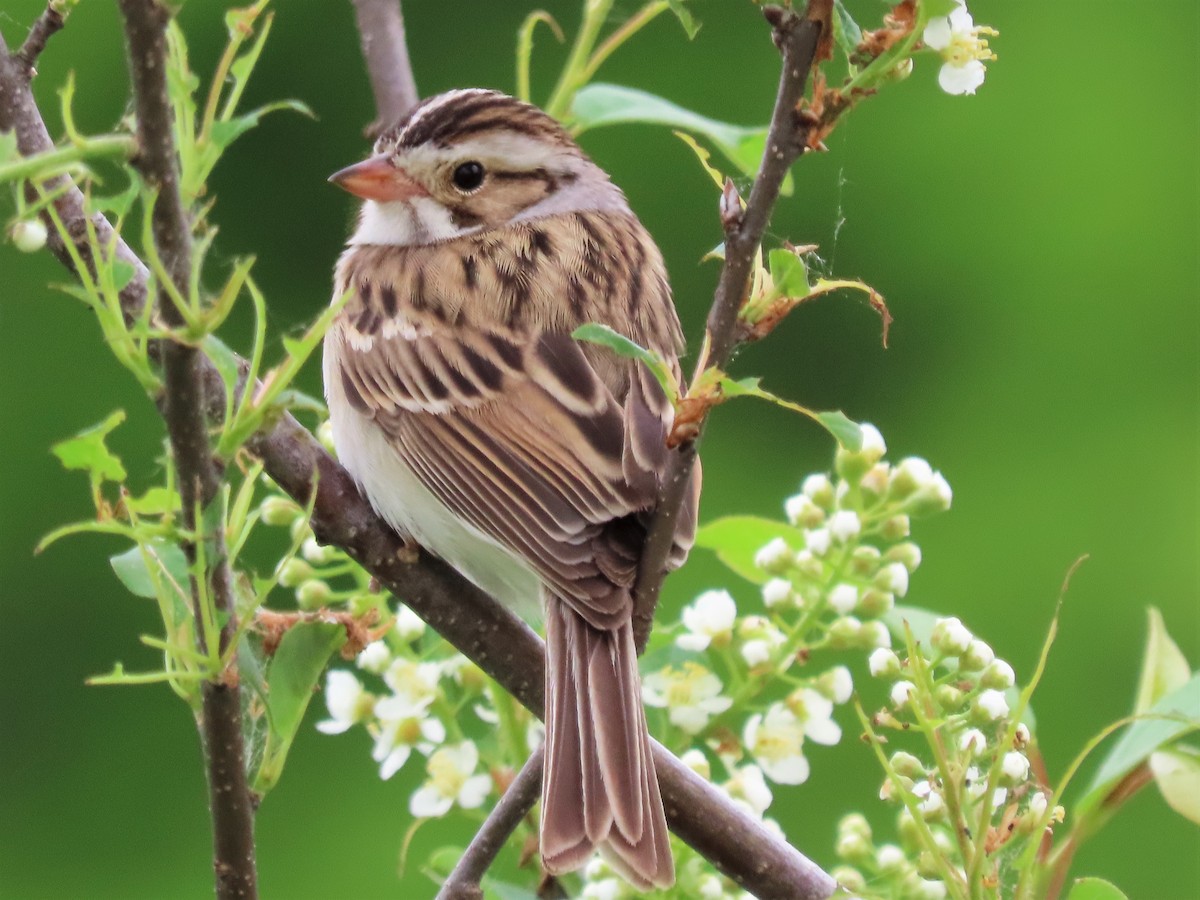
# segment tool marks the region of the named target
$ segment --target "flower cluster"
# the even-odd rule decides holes
[[[1009,695],[1015,680],[1013,669],[954,617],[937,618],[924,641],[918,642],[910,630],[904,655],[880,647],[869,656],[871,674],[889,683],[888,704],[866,725],[884,763],[885,775],[880,798],[900,806],[897,823],[898,844],[874,844],[871,828],[861,815],[846,816],[840,824],[836,850],[845,864],[834,874],[848,891],[863,892],[869,883],[871,896],[936,898],[963,893],[958,889],[980,875],[990,883],[1001,883],[999,850],[1037,839],[1063,818],[1062,807],[1050,807],[1049,796],[1038,785],[1029,759],[1032,737]],[[923,736],[926,758],[899,749],[885,757],[877,728]]]

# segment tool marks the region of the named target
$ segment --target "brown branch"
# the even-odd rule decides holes
[[[721,219],[725,234],[725,258],[708,318],[704,345],[696,366],[693,382],[709,367],[725,368],[738,345],[738,317],[759,245],[790,166],[805,151],[807,126],[798,111],[823,36],[831,35],[832,0],[811,0],[804,15],[773,5],[762,10],[773,28],[773,38],[783,57],[780,80],[762,161],[744,210],[739,215],[737,197],[728,197],[730,185],[722,196]],[[696,460],[697,447],[707,416],[698,423],[693,439],[680,445],[669,461],[656,512],[646,538],[635,587],[634,633],[639,652],[644,648],[651,629],[678,518]]]
[[[124,21],[134,99],[138,152],[133,163],[155,196],[151,222],[154,247],[177,292],[187,298],[192,264],[191,224],[180,193],[178,161],[173,132],[173,112],[168,93],[166,29],[172,12],[155,0],[119,0]],[[257,897],[253,826],[254,806],[245,773],[240,694],[234,665],[218,679],[202,682],[200,727],[206,760],[213,833],[216,894],[222,900]],[[161,344],[164,381],[163,409],[181,497],[184,523],[188,530],[198,534],[205,525],[197,516],[215,500],[222,479],[209,443],[201,361],[208,362],[194,346],[168,339]],[[217,649],[205,646],[200,585],[191,584],[197,643],[203,653],[224,652],[237,630],[232,576],[226,556],[223,523],[200,537],[206,543],[208,588],[216,609],[225,616]],[[185,320],[163,285],[158,286],[157,313],[168,326],[181,327]],[[191,562],[197,557],[195,544],[185,543],[184,550]]]
[[[34,74],[36,62],[51,37],[64,27],[65,16],[56,3],[52,0],[32,26],[25,40],[14,55],[18,58],[25,67],[28,78]]]
[[[296,500],[305,505],[316,488],[313,527],[318,539],[343,548],[449,641],[535,714],[543,715],[545,645],[526,624],[441,561],[425,556],[410,563],[404,543],[372,510],[348,474],[291,415],[284,414],[270,429],[252,437],[247,448],[262,460],[269,475]],[[654,756],[669,823],[679,836],[706,855],[718,868],[756,896],[797,899],[829,897],[837,886],[820,868],[770,832],[656,743]],[[52,147],[25,77],[0,45],[0,128],[17,132],[19,152],[28,156]],[[77,247],[88,248],[82,194],[70,185],[56,204]],[[196,359],[209,417],[217,421],[225,408],[225,385],[212,363],[202,355]],[[134,278],[121,295],[127,314],[136,314],[146,296],[147,270],[120,241],[115,251],[137,264]],[[102,216],[94,217],[101,246],[114,238],[112,228]],[[58,250],[55,255],[71,270],[70,256]]]
[[[376,103],[377,117],[365,130],[366,136],[372,139],[408,112],[419,100],[407,45],[400,0],[351,0],[355,8],[356,22],[363,54]]]
[[[484,875],[511,834],[530,811],[540,796],[545,747],[539,747],[530,756],[487,819],[475,835],[437,894],[437,900],[483,900],[481,880]]]

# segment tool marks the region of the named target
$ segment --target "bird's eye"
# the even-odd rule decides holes
[[[462,191],[472,191],[478,188],[483,182],[485,171],[483,165],[477,161],[467,161],[457,166],[453,172],[452,179],[455,186]]]

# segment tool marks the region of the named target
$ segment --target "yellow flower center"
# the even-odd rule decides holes
[[[696,700],[699,689],[699,681],[709,673],[705,668],[693,662],[686,662],[677,668],[672,666],[668,671],[669,684],[665,692],[666,699],[669,706],[683,706],[692,705]]]
[[[763,758],[773,760],[782,760],[801,755],[803,736],[801,729],[791,726],[763,726],[756,736],[754,751],[754,755]]]
[[[430,781],[440,794],[445,797],[456,797],[468,778],[468,773],[461,772],[452,755],[446,749],[441,749],[432,754],[427,763],[427,769],[430,776]]]
[[[994,52],[990,50],[987,38],[998,36],[999,32],[989,26],[976,26],[969,32],[956,32],[952,34],[951,42],[942,52],[943,58],[952,65],[961,67],[973,60],[992,61],[998,58]]]

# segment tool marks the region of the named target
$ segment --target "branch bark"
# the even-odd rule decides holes
[[[738,345],[737,321],[757,252],[789,168],[803,152],[807,142],[806,125],[797,112],[823,36],[828,36],[831,28],[832,0],[811,0],[804,15],[782,7],[768,6],[763,11],[773,30],[773,38],[783,57],[781,73],[763,158],[743,212],[723,215],[725,257],[707,322],[705,342],[695,368],[693,383],[707,368],[725,369]],[[707,415],[693,440],[683,443],[670,458],[655,517],[648,531],[635,586],[634,634],[640,653],[649,636],[680,509],[688,488]]]
[[[355,8],[356,22],[363,54],[376,103],[377,117],[365,130],[366,137],[373,139],[382,131],[397,121],[415,105],[419,99],[408,50],[400,0],[351,0]]]
[[[180,193],[178,157],[173,134],[173,112],[168,93],[166,29],[172,13],[155,0],[120,0],[128,49],[139,148],[134,164],[155,196],[151,220],[154,247],[178,294],[188,297],[192,262],[191,223]],[[222,479],[209,443],[201,363],[207,361],[194,346],[167,339],[161,345],[164,386],[163,409],[182,502],[182,515],[186,528],[206,542],[208,590],[218,611],[225,615],[217,649],[205,646],[200,587],[193,578],[191,589],[198,645],[203,653],[223,652],[237,631],[231,574],[226,555],[223,523],[205,533],[202,513],[215,499]],[[216,892],[221,900],[257,897],[253,826],[254,806],[246,778],[241,721],[241,697],[233,664],[218,680],[205,680],[201,686],[200,730],[204,747],[213,831]],[[158,287],[157,312],[167,325],[180,328],[185,320],[163,284]],[[196,544],[185,543],[184,550],[192,564],[197,559]]]
[[[247,448],[262,460],[269,475],[302,505],[316,492],[313,527],[319,539],[344,549],[450,642],[538,716],[543,714],[545,645],[527,625],[441,561],[426,556],[408,563],[403,542],[371,509],[348,474],[292,416],[284,415],[271,429],[253,437]],[[821,868],[770,832],[656,743],[653,754],[671,829],[710,859],[718,868],[757,897],[796,900],[829,897],[837,886]],[[0,129],[16,131],[20,153],[27,156],[53,148],[23,72],[12,64],[5,46],[0,42]],[[79,247],[87,248],[83,195],[71,185],[55,204]],[[121,293],[128,314],[135,314],[146,299],[147,269],[119,239],[113,251],[135,263],[135,277]],[[205,406],[211,418],[218,419],[224,408],[224,385],[213,364],[201,355],[195,364],[205,388]],[[102,247],[114,238],[112,226],[99,215],[94,218]],[[70,270],[71,260],[60,248],[54,254]]]

